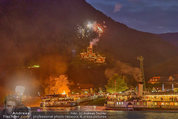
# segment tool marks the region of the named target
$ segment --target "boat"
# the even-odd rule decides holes
[[[53,95],[47,95],[41,98],[42,102],[41,100],[40,106],[43,107],[71,107],[79,105],[78,104],[73,98],[69,97],[66,96],[68,95],[60,94],[55,94]]]

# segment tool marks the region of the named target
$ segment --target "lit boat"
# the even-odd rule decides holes
[[[109,108],[116,108],[121,109],[126,108],[141,109],[168,109],[177,110],[178,108],[178,94],[176,93],[170,94],[172,93],[165,94],[167,93],[160,93],[154,94],[156,93],[152,93],[150,94],[146,94],[140,98],[133,98],[127,99],[131,96],[130,95],[126,96],[127,95],[112,95],[110,96],[112,97],[108,98],[106,106]]]
[[[79,104],[75,101],[73,100],[75,99],[66,96],[65,94],[55,94],[53,95],[46,95],[46,96],[42,98],[42,100],[40,104],[41,107],[71,107],[76,106]]]

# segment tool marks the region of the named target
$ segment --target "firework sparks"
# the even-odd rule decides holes
[[[100,55],[93,52],[93,46],[97,44],[100,40],[100,38],[102,35],[102,34],[104,31],[105,26],[100,24],[96,22],[88,22],[85,26],[85,28],[88,33],[92,32],[97,34],[97,36],[90,41],[90,44],[88,48],[87,47],[87,52],[84,52],[80,53],[82,59],[84,59],[95,62],[96,63],[104,63],[105,61],[105,57],[100,56]]]
[[[77,26],[77,31],[79,39],[80,38],[87,38],[93,34],[94,33],[95,33],[99,36],[96,37],[101,37],[103,32],[104,32],[104,28],[106,28],[106,26],[104,25],[102,25],[96,22],[89,22],[83,26]],[[105,24],[105,22],[102,23]]]
[[[96,22],[90,23],[92,22],[88,22],[88,24],[86,25],[89,30],[92,30],[100,35],[103,33],[104,26],[101,25]]]
[[[93,23],[89,22],[88,21],[87,28],[92,29],[93,27]]]
[[[104,32],[104,28],[107,26],[103,25],[102,25],[96,22],[91,23],[93,22],[87,22],[89,23],[85,26],[89,29],[87,30],[92,30],[92,31],[97,33],[98,34],[97,38],[94,38],[90,43],[90,45],[96,45],[97,42],[99,42],[100,38],[101,37],[103,32]],[[104,21],[103,23],[105,23]]]
[[[99,33],[99,34],[103,33],[103,27],[99,24],[95,24],[93,28],[95,32]]]
[[[86,33],[84,32],[86,32],[84,28],[80,26],[77,27],[78,37],[80,38],[84,38]]]

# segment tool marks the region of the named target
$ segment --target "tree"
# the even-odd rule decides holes
[[[121,92],[127,90],[128,88],[123,76],[119,76],[118,74],[114,74],[108,81],[108,82],[106,86],[106,91],[110,93]]]

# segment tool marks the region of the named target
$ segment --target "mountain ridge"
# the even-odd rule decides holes
[[[161,38],[170,43],[178,47],[178,32],[173,32],[175,33],[168,33],[158,34]]]
[[[75,81],[99,84],[105,84],[107,80],[104,74],[106,68],[114,65],[113,60],[125,62],[135,67],[139,67],[139,63],[137,60],[137,56],[143,56],[146,76],[148,78],[154,75],[153,71],[148,69],[161,62],[166,62],[171,57],[176,57],[178,52],[178,48],[168,43],[158,36],[158,35],[135,30],[125,25],[113,20],[94,8],[84,0],[37,0],[2,0],[0,4],[0,17],[1,15],[0,24],[1,26],[0,31],[1,45],[0,50],[3,51],[1,55],[0,64],[2,66],[0,70],[6,69],[9,70],[8,65],[13,67],[18,66],[25,66],[33,62],[39,63],[45,60],[41,59],[52,54],[62,57],[62,61],[64,61],[68,68],[68,71],[62,71],[55,68],[49,62],[48,66],[53,68],[47,70],[46,65],[44,71],[51,72],[56,69],[58,74],[69,73],[69,78]],[[105,21],[107,26],[99,43],[94,48],[95,51],[100,53],[104,56],[106,56],[107,62],[105,66],[91,66],[82,62],[79,57],[81,51],[86,49],[91,39],[84,40],[77,37],[75,27],[78,25],[83,25],[89,21],[97,21],[97,23],[101,23]],[[167,72],[167,66],[164,67],[163,71],[159,74],[163,74]],[[174,66],[171,73],[175,73],[177,70]],[[76,53],[72,56],[73,49]],[[57,59],[53,61],[57,63]],[[99,79],[95,82],[95,78]],[[75,65],[68,65],[73,63]],[[74,59],[78,59],[75,62]],[[41,75],[45,75],[42,72]],[[16,70],[15,68],[11,70]]]

